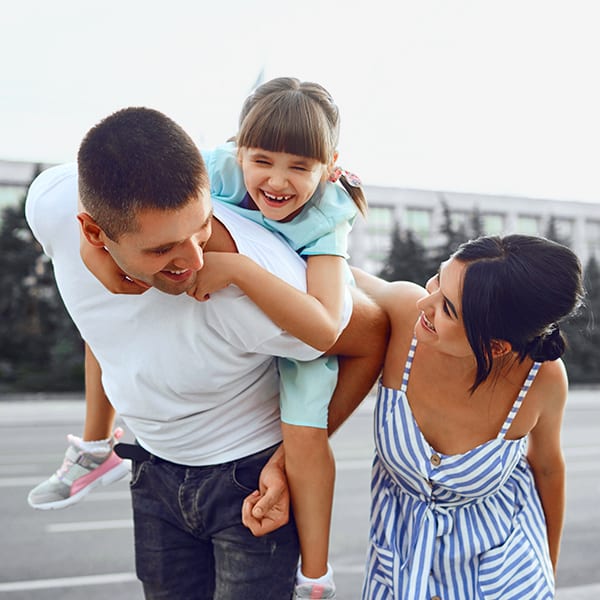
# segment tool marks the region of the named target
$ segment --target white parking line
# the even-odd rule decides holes
[[[0,592],[35,590],[58,588],[68,588],[95,585],[102,585],[133,582],[137,581],[136,573],[130,572],[99,575],[70,577],[11,582],[0,583]],[[600,594],[600,583],[566,588],[558,588],[556,594],[556,600],[591,600],[597,598]],[[336,573],[359,574],[364,573],[364,565],[339,565],[336,569]]]
[[[0,592],[48,589],[53,588],[74,587],[94,585],[101,585],[132,582],[138,580],[134,572],[126,572],[124,573],[116,573],[101,575],[84,576],[34,580],[0,583]]]
[[[54,533],[75,532],[100,530],[133,528],[133,521],[130,519],[124,519],[122,520],[86,521],[82,522],[56,523],[47,525],[45,529],[47,533]]]
[[[34,476],[15,477],[4,477],[0,478],[0,487],[19,487],[32,486],[37,484],[44,480],[44,475],[33,477]]]
[[[591,584],[589,585],[578,586],[566,588],[557,588],[556,593],[556,600],[596,600],[600,595],[600,584]]]

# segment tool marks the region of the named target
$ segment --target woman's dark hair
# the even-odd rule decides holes
[[[467,337],[477,361],[477,372],[472,391],[487,378],[492,369],[492,340],[504,340],[509,342],[520,361],[528,357],[541,362],[559,358],[567,346],[559,327],[559,322],[573,313],[581,304],[584,294],[581,263],[575,254],[565,246],[542,237],[519,235],[509,235],[504,237],[492,236],[479,238],[462,244],[451,257],[466,264],[462,290],[462,315]]]

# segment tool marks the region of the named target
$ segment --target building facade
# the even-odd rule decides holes
[[[373,273],[380,271],[389,252],[393,230],[397,223],[401,230],[413,230],[426,247],[436,245],[440,240],[440,228],[444,222],[444,204],[449,208],[453,226],[458,227],[469,220],[476,210],[486,234],[522,233],[545,235],[552,218],[559,237],[567,241],[585,265],[592,255],[600,260],[600,203],[563,201],[531,198],[369,186],[363,187],[370,207],[367,218],[358,217],[350,237],[349,251],[351,263]],[[0,211],[6,206],[15,204],[23,198],[34,176],[50,164],[19,161],[0,161]]]
[[[412,230],[426,247],[436,246],[441,240],[440,230],[445,221],[444,204],[448,207],[453,228],[467,225],[476,213],[483,230],[488,235],[515,233],[546,235],[552,220],[556,232],[561,240],[565,240],[585,265],[592,255],[600,261],[600,203],[565,201],[520,197],[365,186],[364,190],[369,203],[368,219],[358,217],[350,237],[350,262],[372,273],[379,273],[389,252],[394,228],[397,224],[401,231]]]
[[[28,187],[36,174],[50,166],[50,164],[42,163],[35,163],[24,161],[12,161],[0,160],[0,211],[7,206],[17,204],[25,195]]]

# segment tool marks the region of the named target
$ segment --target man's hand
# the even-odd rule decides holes
[[[242,522],[256,536],[261,536],[271,532],[288,523],[289,519],[290,499],[289,490],[285,473],[283,448],[281,446],[263,468],[259,480],[259,489],[245,498],[242,507]]]

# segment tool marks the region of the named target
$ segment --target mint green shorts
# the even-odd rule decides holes
[[[278,365],[280,380],[280,398],[281,420],[287,424],[327,429],[328,418],[328,406],[337,383],[338,371],[338,361],[336,356],[323,356],[311,361],[298,361],[286,358],[278,358]]]

